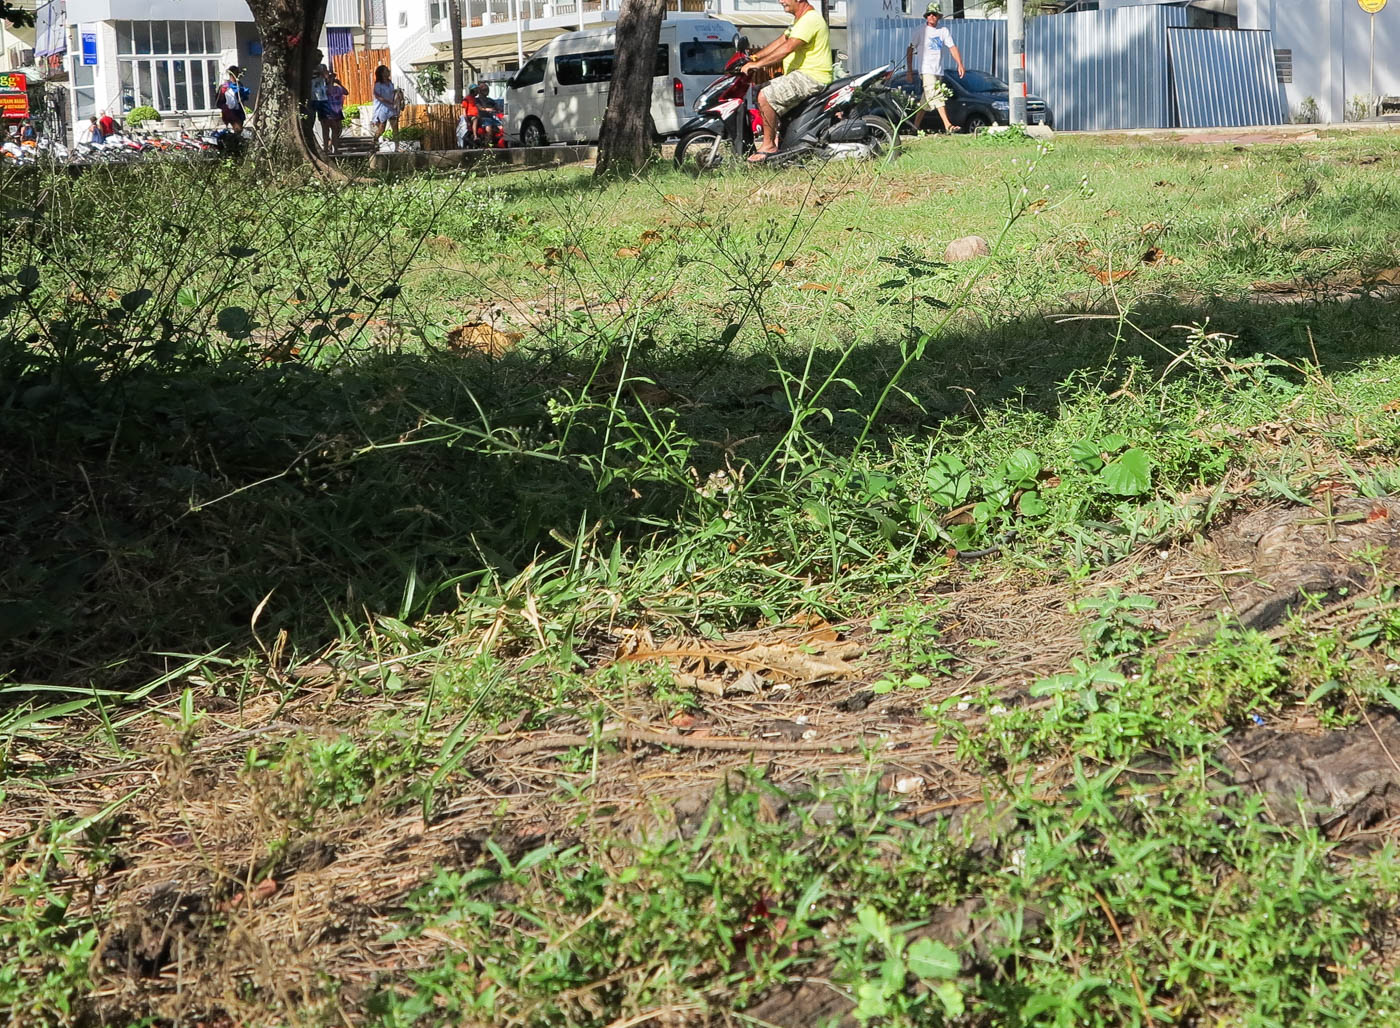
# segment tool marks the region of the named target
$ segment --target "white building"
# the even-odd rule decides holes
[[[460,0],[464,59],[471,75],[517,69],[526,57],[558,34],[617,19],[621,0]],[[417,98],[416,75],[427,65],[450,66],[451,38],[447,0],[387,0],[387,36],[395,82],[405,88],[411,99]],[[669,13],[711,13],[730,21],[757,45],[773,39],[791,20],[774,0],[667,0]],[[835,0],[828,5],[833,47],[839,50],[844,46],[845,0]]]
[[[65,125],[72,127],[106,111],[119,119],[137,106],[152,106],[162,115],[163,123],[169,128],[198,128],[216,123],[215,91],[228,66],[236,64],[245,69],[242,81],[255,91],[261,72],[261,40],[245,0],[52,0],[38,7],[35,69],[51,86],[67,89]],[[329,55],[385,43],[384,0],[330,0],[320,48]]]

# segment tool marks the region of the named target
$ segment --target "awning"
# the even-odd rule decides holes
[[[492,59],[513,59],[517,57],[517,36],[512,32],[484,38],[477,36],[464,40],[462,55],[464,62],[472,63]],[[525,57],[562,33],[560,29],[526,31],[522,35],[520,41]],[[435,50],[411,63],[411,68],[418,69],[431,65],[438,65],[452,60],[451,45],[437,44]]]
[[[720,17],[740,27],[780,27],[785,28],[792,24],[791,16],[778,12],[727,11]],[[846,28],[846,18],[833,15],[829,22],[829,29]]]

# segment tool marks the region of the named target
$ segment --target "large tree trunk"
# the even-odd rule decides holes
[[[625,175],[641,169],[651,159],[652,149],[650,107],[660,29],[666,8],[666,0],[623,0],[616,27],[616,57],[607,109],[601,130],[595,175]]]
[[[311,77],[328,0],[247,0],[260,33],[263,46],[263,66],[254,122],[254,135],[260,158],[278,163],[311,162],[323,174],[339,176],[339,172],[322,159],[314,135],[314,120],[305,116],[308,108]]]
[[[460,4],[459,0],[448,0],[448,13],[450,24],[450,34],[452,49],[454,103],[460,107],[464,98],[464,88],[462,26]]]

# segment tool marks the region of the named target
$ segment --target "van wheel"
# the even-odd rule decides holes
[[[526,148],[546,146],[548,141],[542,124],[538,119],[532,117],[526,120],[521,130],[521,143]]]

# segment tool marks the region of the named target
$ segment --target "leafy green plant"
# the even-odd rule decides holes
[[[447,78],[443,67],[436,65],[428,65],[418,72],[414,79],[415,87],[426,103],[436,103],[447,89]]]
[[[862,905],[857,911],[851,934],[857,961],[868,953],[875,957],[872,963],[861,963],[847,971],[857,1001],[852,1015],[863,1024],[874,1022],[890,1025],[920,1023],[920,1009],[927,1006],[930,997],[936,1000],[935,1015],[956,1019],[966,1008],[956,979],[962,969],[959,955],[944,943],[927,937],[916,937],[911,941],[905,933],[892,925],[880,910]],[[923,994],[909,990],[910,979],[929,985],[931,991]]]
[[[161,120],[161,116],[155,108],[148,105],[141,105],[133,108],[126,116],[126,124],[132,128],[138,128],[152,122],[157,122]]]

